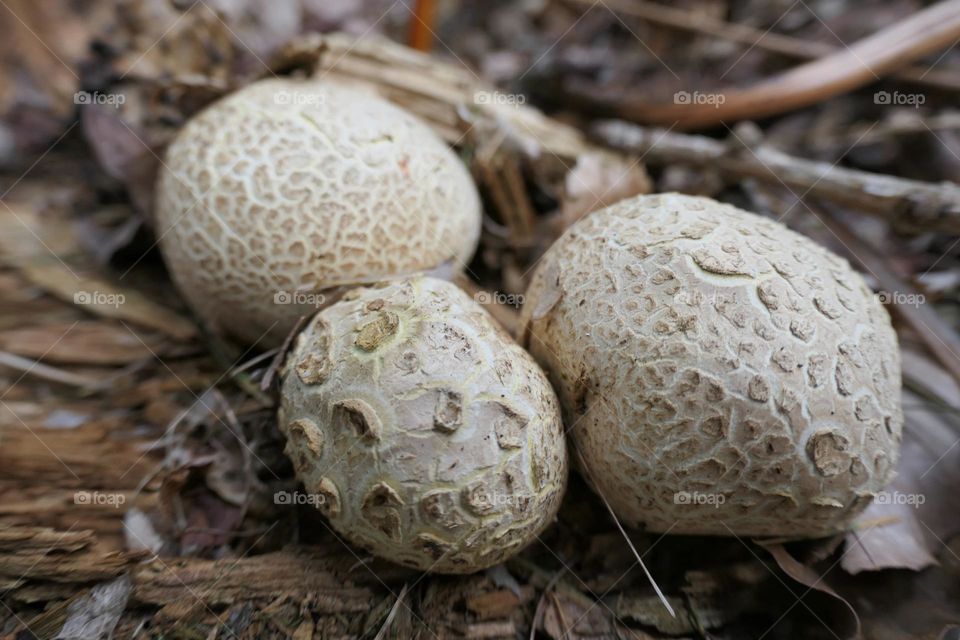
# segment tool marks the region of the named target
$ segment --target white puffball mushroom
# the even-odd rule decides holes
[[[523,318],[524,342],[552,380],[588,478],[624,522],[655,532],[720,535],[814,537],[840,532],[894,476],[902,430],[900,361],[897,340],[886,310],[845,260],[776,222],[706,198],[667,194],[629,199],[587,217],[569,229],[542,258],[527,294]]]
[[[318,80],[269,79],[255,82],[219,100],[188,121],[168,149],[156,190],[156,230],[168,268],[187,301],[214,329],[249,344],[270,347],[281,343],[300,316],[313,312],[327,300],[317,292],[450,266],[457,270],[470,260],[477,246],[481,223],[480,199],[466,169],[449,147],[425,123],[373,94]]]
[[[288,439],[286,451],[307,491],[335,530],[352,543],[376,555],[410,567],[442,573],[469,573],[497,564],[526,546],[554,519],[566,485],[568,463],[558,401],[545,376],[533,359],[478,305],[452,283],[428,277],[418,277],[355,290],[317,315],[296,339],[282,371],[279,426]]]

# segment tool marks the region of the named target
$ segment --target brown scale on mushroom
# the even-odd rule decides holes
[[[499,563],[530,542],[554,519],[566,484],[567,457],[558,401],[541,368],[473,301],[453,284],[432,278],[420,277],[355,290],[317,315],[296,339],[282,374],[280,425],[288,439],[287,450],[307,491],[321,495],[320,507],[338,533],[380,556],[411,567],[447,573],[468,573]],[[322,384],[300,371],[314,372],[312,355],[319,350],[330,360]]]
[[[448,262],[457,270],[469,261],[477,245],[481,225],[480,200],[464,164],[428,126],[378,96],[326,80],[267,79],[250,84],[214,103],[187,122],[169,148],[157,183],[156,225],[166,263],[185,298],[215,329],[260,347],[279,346],[300,316],[310,314],[327,301],[317,292],[433,269]]]
[[[433,420],[434,428],[442,432],[451,433],[455,431],[461,424],[462,411],[462,398],[460,394],[454,391],[444,389],[439,391],[437,395],[437,402]]]
[[[582,219],[554,244],[538,265],[526,297],[521,328],[527,346],[552,379],[591,479],[624,521],[658,532],[728,535],[819,536],[841,531],[892,478],[902,435],[898,341],[885,311],[860,277],[841,258],[775,222],[705,198],[664,194],[629,199]],[[681,492],[722,495],[724,503],[678,503]]]

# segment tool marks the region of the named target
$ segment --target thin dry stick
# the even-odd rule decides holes
[[[560,602],[555,592],[551,592],[550,598],[556,611],[561,632],[561,640],[569,640],[572,629],[569,627]]]
[[[595,491],[600,497],[610,514],[619,530],[641,567],[660,600],[672,617],[677,618],[676,613],[650,573],[612,508],[597,484],[595,482],[591,482]],[[578,448],[574,445],[574,449],[580,462],[581,468],[584,474],[589,476],[588,468]]]
[[[826,42],[816,41],[758,29],[744,24],[728,22],[706,13],[683,9],[644,0],[606,0],[605,4],[614,12],[642,20],[738,43],[754,48],[797,59],[815,59],[835,53],[840,48]],[[953,91],[960,90],[960,74],[949,71],[938,71],[915,65],[895,73],[895,78],[940,89]],[[594,0],[564,0],[569,4],[588,7],[594,4]]]
[[[605,107],[619,117],[645,123],[668,124],[681,128],[711,127],[721,123],[769,116],[811,105],[874,82],[882,75],[891,73],[922,57],[951,46],[960,38],[960,0],[945,0],[920,11],[841,50],[767,79],[749,88],[713,91],[724,98],[723,103],[664,103],[652,104],[635,95],[608,103]],[[595,101],[595,106],[604,106]]]
[[[657,165],[682,164],[711,167],[725,175],[738,178],[751,177],[776,185],[784,184],[809,195],[827,198],[857,210],[875,214],[893,223],[921,230],[935,230],[960,235],[960,186],[951,182],[931,183],[845,168],[792,156],[765,145],[744,147],[735,136],[732,144],[707,137],[636,126],[622,121],[606,121],[594,128],[594,133],[610,146],[642,155],[646,163]]]

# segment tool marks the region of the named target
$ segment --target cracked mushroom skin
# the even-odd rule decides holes
[[[375,95],[328,82],[270,79],[251,84],[212,104],[185,125],[167,151],[156,190],[156,231],[169,270],[187,301],[213,329],[246,343],[267,347],[279,345],[302,315],[309,315],[323,302],[320,291],[467,264],[476,248],[481,224],[480,200],[465,166],[436,134],[416,118]]]
[[[279,420],[296,473],[334,529],[352,543],[378,556],[416,569],[444,573],[469,573],[497,564],[526,546],[553,520],[565,489],[568,463],[558,401],[542,370],[487,313],[453,284],[427,276],[354,290],[315,316],[296,340],[283,368]]]
[[[818,537],[841,531],[894,476],[902,430],[900,363],[897,339],[885,309],[845,260],[778,223],[706,198],[664,194],[629,199],[581,220],[554,244],[539,264],[528,291],[522,321],[523,341],[554,383],[588,482],[601,492],[624,522],[656,532],[715,535]]]

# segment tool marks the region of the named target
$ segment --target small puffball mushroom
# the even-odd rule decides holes
[[[901,439],[900,364],[897,339],[885,309],[846,261],[780,224],[706,198],[667,194],[629,199],[587,217],[568,230],[543,257],[528,291],[522,321],[525,343],[553,381],[587,478],[624,522],[655,532],[719,535],[815,537],[841,531],[893,477]]]
[[[375,95],[328,82],[269,79],[250,84],[213,104],[186,123],[168,150],[156,191],[156,232],[172,277],[191,306],[215,329],[249,344],[268,347],[280,344],[300,316],[310,314],[327,301],[321,291],[445,268],[461,269],[476,249],[481,223],[480,200],[466,168],[444,142],[419,120]]]
[[[451,283],[427,276],[351,290],[343,299],[320,312],[298,336],[283,368],[279,425],[288,439],[286,450],[302,483],[336,531],[354,544],[374,554],[406,566],[443,573],[469,573],[499,563],[532,541],[554,518],[567,482],[567,458],[559,404],[542,370],[484,310]]]

